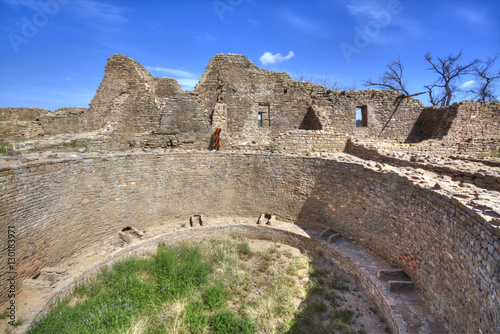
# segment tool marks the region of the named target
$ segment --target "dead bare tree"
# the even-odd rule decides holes
[[[311,76],[309,76],[305,70],[301,70],[303,71],[299,74],[293,74],[292,78],[294,79],[292,80],[299,81],[310,82],[312,80]]]
[[[454,95],[460,91],[459,87],[454,83],[460,80],[463,75],[467,75],[472,73],[474,66],[478,63],[477,59],[469,63],[462,64],[462,49],[460,52],[456,55],[451,54],[444,58],[436,57],[435,60],[429,51],[425,56],[426,61],[432,66],[427,70],[431,70],[438,74],[438,78],[433,85],[425,86],[429,93],[432,104],[436,103],[441,106],[449,106]],[[440,88],[441,92],[437,93],[433,90]]]
[[[350,85],[350,86],[342,84],[341,84],[339,79],[334,80],[327,76],[320,76],[322,77],[318,77],[316,80],[312,80],[310,81],[314,83],[324,87],[328,90],[333,90],[342,91],[349,90],[353,90],[357,89],[355,84]]]
[[[320,77],[314,77],[310,75],[304,70],[299,74],[295,74],[292,76],[293,80],[306,82],[310,82],[317,85],[322,86],[328,90],[338,90],[340,91],[353,90],[357,89],[355,84],[349,85],[342,85],[338,79],[334,80],[330,77],[325,75]]]
[[[474,75],[478,78],[478,83],[476,87],[469,92],[475,94],[475,98],[477,98],[481,101],[490,101],[495,100],[495,83],[500,77],[500,70],[496,73],[491,70],[494,65],[496,60],[499,58],[500,54],[496,54],[493,58],[488,57],[486,60],[479,60],[477,64],[473,68]]]
[[[427,85],[425,86],[424,86],[427,90],[429,97],[429,98],[431,105],[435,106],[439,106],[443,105],[445,97],[445,94],[441,93],[436,93],[433,89],[437,86],[435,85]]]
[[[364,82],[364,86],[369,86],[378,87],[384,89],[395,90],[402,94],[406,95],[410,95],[406,89],[406,85],[403,81],[403,75],[404,67],[401,63],[399,56],[397,60],[391,60],[386,66],[386,70],[383,74],[379,76],[379,82],[373,82],[372,80],[368,80]]]

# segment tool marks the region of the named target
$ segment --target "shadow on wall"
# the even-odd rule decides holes
[[[309,107],[307,112],[304,118],[299,127],[299,129],[306,130],[322,130],[323,128],[321,123],[313,108],[314,107]]]
[[[418,143],[430,139],[443,139],[448,133],[454,120],[457,116],[458,110],[457,108],[445,108],[430,107],[423,109],[413,127],[405,142],[406,143]]]

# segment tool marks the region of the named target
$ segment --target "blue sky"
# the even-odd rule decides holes
[[[193,89],[212,56],[219,53],[244,54],[259,67],[275,71],[286,71],[293,76],[305,72],[314,77],[327,77],[346,85],[356,84],[357,89],[364,89],[363,82],[368,79],[376,80],[388,62],[399,57],[405,68],[405,77],[410,93],[424,91],[423,85],[432,83],[436,77],[428,68],[423,55],[428,51],[437,56],[444,57],[463,48],[464,60],[491,57],[500,51],[500,0],[432,0],[332,0],[288,1],[258,0],[144,0],[140,1],[74,0],[0,0],[0,107],[38,107],[53,110],[62,107],[75,106],[88,107],[103,77],[107,58],[115,53],[122,53],[140,62],[155,76],[164,76],[176,78],[184,89]],[[475,77],[466,77],[461,84],[472,85]],[[427,95],[420,98],[428,106]],[[500,67],[500,59],[495,66],[496,72]]]

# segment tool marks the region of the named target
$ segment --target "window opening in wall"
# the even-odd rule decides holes
[[[266,102],[259,102],[257,107],[258,127],[270,127],[270,104]]]
[[[367,127],[368,125],[368,117],[367,106],[359,106],[361,107],[356,107],[356,127]]]

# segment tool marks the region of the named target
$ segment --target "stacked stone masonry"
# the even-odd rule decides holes
[[[35,277],[43,267],[54,267],[91,246],[109,240],[126,226],[133,226],[141,230],[172,218],[187,217],[201,213],[205,216],[258,216],[263,212],[271,212],[281,219],[295,222],[299,225],[319,229],[329,227],[370,250],[396,267],[402,268],[415,281],[428,305],[452,330],[473,332],[480,328],[486,333],[499,326],[499,301],[500,221],[473,208],[474,203],[462,200],[466,188],[435,189],[435,184],[414,170],[393,167],[389,170],[379,170],[368,162],[344,155],[321,158],[292,155],[261,153],[167,152],[152,154],[127,154],[83,156],[75,158],[48,159],[3,167],[0,171],[0,201],[3,229],[14,224],[18,231],[19,275],[24,278]],[[500,195],[471,191],[469,196],[488,196],[492,203],[500,203]],[[403,259],[411,253],[418,266],[409,267]],[[5,302],[6,291],[2,290],[1,295]]]
[[[437,156],[430,156],[426,154],[421,154],[408,151],[404,152],[401,145],[382,143],[365,143],[355,140],[349,139],[345,148],[345,152],[355,155],[361,158],[385,163],[396,166],[420,168],[439,173],[442,177],[475,185],[479,187],[491,190],[500,191],[500,164],[494,164],[491,167],[491,162],[475,159],[471,161],[449,157]]]
[[[288,74],[261,70],[243,55],[216,55],[210,61],[194,92],[183,92],[177,82],[170,78],[155,78],[139,63],[121,54],[116,54],[108,59],[104,78],[89,108],[63,108],[53,113],[42,109],[26,108],[0,108],[0,132],[3,139],[18,144],[21,133],[31,141],[67,134],[103,132],[110,138],[109,142],[122,146],[176,147],[212,149],[214,129],[220,128],[222,149],[258,148],[274,149],[281,147],[290,152],[299,148],[320,152],[343,151],[342,140],[349,136],[369,141],[400,143],[424,143],[430,145],[420,145],[427,153],[440,155],[490,153],[499,149],[500,133],[500,114],[498,102],[463,102],[444,108],[424,108],[420,101],[391,91],[370,90],[354,91],[332,91],[311,83],[292,80]],[[361,109],[365,120],[356,120]],[[316,136],[314,131],[321,131],[322,136]],[[23,144],[18,147],[31,147]]]
[[[35,278],[45,267],[55,267],[93,246],[113,240],[122,229],[132,225],[140,231],[172,219],[185,219],[200,214],[204,217],[258,217],[265,212],[281,220],[320,231],[330,228],[397,268],[401,268],[415,283],[424,301],[450,332],[500,333],[500,158],[478,158],[500,150],[500,103],[467,101],[444,108],[424,108],[420,101],[392,91],[332,91],[311,83],[292,80],[288,74],[262,70],[242,55],[217,55],[212,58],[194,91],[183,91],[173,78],[154,78],[140,63],[120,54],[109,57],[104,77],[89,108],[63,108],[53,112],[32,108],[0,108],[0,139],[24,154],[0,156],[0,229],[16,226],[20,278]],[[51,150],[74,144],[81,153],[29,152]],[[220,135],[221,152],[213,151],[216,130]],[[7,301],[6,285],[0,285],[0,303]],[[0,258],[6,258],[6,247],[0,247]],[[3,263],[0,274],[3,278],[8,270]],[[128,148],[133,150],[112,153]]]

